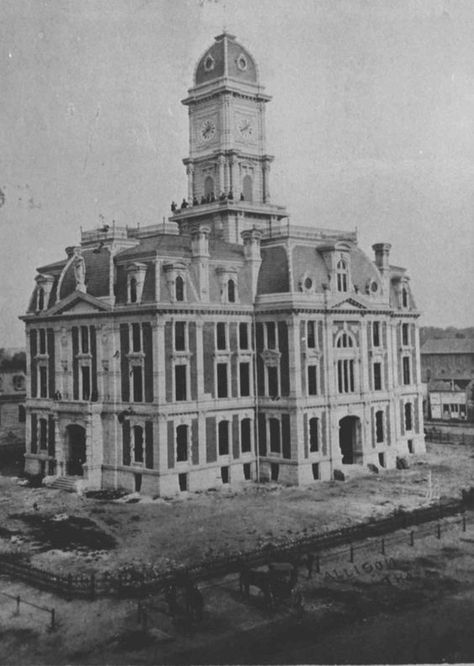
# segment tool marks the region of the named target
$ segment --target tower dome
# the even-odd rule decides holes
[[[249,83],[258,84],[258,73],[257,66],[253,57],[249,52],[236,41],[235,36],[225,32],[216,37],[213,45],[208,49],[205,52],[198,62],[194,74],[194,85],[198,86],[223,77],[228,77]]]

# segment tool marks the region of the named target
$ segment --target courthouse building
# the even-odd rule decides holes
[[[224,33],[208,48],[195,67],[193,85],[183,102],[189,113],[190,152],[184,160],[188,180],[186,196],[165,223],[146,227],[113,226],[82,232],[80,246],[67,248],[65,258],[38,269],[35,287],[25,317],[28,354],[27,444],[26,471],[82,479],[90,488],[117,487],[160,495],[266,478],[296,485],[334,478],[334,471],[361,470],[369,464],[393,468],[397,456],[424,451],[417,311],[406,270],[389,264],[390,244],[375,243],[373,260],[358,247],[357,233],[334,230],[290,225],[286,209],[272,202],[270,183],[272,156],[266,153],[265,108],[270,99],[261,86],[255,59],[232,35]]]

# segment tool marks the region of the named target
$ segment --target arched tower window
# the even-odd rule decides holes
[[[137,281],[135,277],[130,278],[130,302],[132,303],[136,303],[137,301]]]
[[[251,176],[247,174],[247,175],[244,176],[242,183],[242,188],[244,199],[247,201],[252,201],[253,199],[253,185]]]
[[[228,302],[230,303],[234,303],[235,301],[235,284],[234,280],[230,279],[227,286],[228,290]]]
[[[337,290],[340,292],[347,292],[348,282],[347,267],[346,262],[342,259],[340,259],[337,264],[336,268],[337,282]]]
[[[336,344],[337,348],[349,348],[354,346],[353,340],[351,336],[348,334],[344,332],[339,337]]]
[[[211,195],[214,194],[214,181],[212,177],[208,175],[205,179],[204,184],[204,194],[206,197]]]
[[[184,301],[184,282],[183,277],[179,276],[176,278],[175,285],[175,295],[176,301]]]

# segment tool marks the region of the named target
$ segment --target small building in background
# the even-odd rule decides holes
[[[421,347],[421,355],[422,377],[427,386],[426,417],[430,419],[469,421],[474,422],[474,339],[458,336],[444,338],[440,337],[428,339]]]
[[[24,351],[20,350],[8,351],[0,350],[0,464],[5,456],[13,451],[19,451],[24,452],[25,440],[26,359]]]

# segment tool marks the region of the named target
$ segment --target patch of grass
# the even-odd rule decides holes
[[[33,538],[39,545],[41,550],[59,549],[68,551],[77,549],[96,550],[109,550],[115,548],[116,542],[114,538],[105,532],[93,521],[88,518],[70,516],[64,520],[54,520],[50,517],[41,515],[24,513],[11,515],[10,518],[22,521],[29,529]]]

